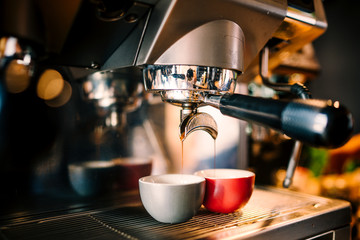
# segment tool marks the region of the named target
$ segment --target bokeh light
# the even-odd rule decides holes
[[[30,72],[29,65],[25,65],[23,64],[18,62],[18,60],[12,60],[7,67],[5,71],[5,83],[7,91],[11,93],[18,93],[22,92],[26,90],[30,83]]]
[[[62,90],[58,96],[50,100],[46,100],[45,102],[48,106],[53,107],[60,107],[64,105],[70,100],[72,93],[72,88],[69,82],[65,81],[63,81],[63,86]]]
[[[62,92],[65,85],[64,82],[65,82],[61,74],[57,71],[53,69],[47,69],[41,75],[37,85],[37,94],[39,98],[46,100],[50,100],[55,98],[59,96],[61,92]]]

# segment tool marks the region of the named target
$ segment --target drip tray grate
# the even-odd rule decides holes
[[[326,206],[334,207],[332,201],[324,198],[314,197],[306,195],[293,194],[287,191],[281,191],[280,193],[275,190],[270,191],[261,189],[256,189],[250,201],[244,209],[231,214],[221,214],[211,213],[202,208],[197,215],[187,222],[176,224],[167,224],[159,223],[150,216],[141,205],[129,206],[107,210],[90,212],[77,215],[67,216],[63,216],[51,219],[1,227],[1,233],[4,239],[49,239],[53,240],[60,239],[190,239],[213,238],[224,238],[236,235],[238,237],[249,237],[266,228],[277,228],[286,226],[285,222],[304,221],[309,214],[314,217],[314,211],[320,211],[319,215],[324,215],[324,208],[327,213]]]

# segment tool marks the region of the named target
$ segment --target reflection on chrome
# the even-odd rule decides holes
[[[207,94],[216,94],[233,93],[235,88],[238,73],[232,70],[213,67],[196,66],[186,65],[149,65],[144,68],[143,73],[146,90],[154,92],[160,92],[163,101],[166,101],[177,105],[181,105],[184,103],[201,103]]]
[[[313,127],[313,130],[318,133],[322,133],[326,127],[328,122],[328,119],[326,114],[322,114],[320,113],[315,116]]]
[[[224,69],[213,67],[178,65],[149,65],[144,68],[144,77],[147,90],[159,91],[164,90],[176,90],[180,89],[187,90],[204,90],[227,91],[233,92],[234,90],[237,76],[237,72],[232,70]]]

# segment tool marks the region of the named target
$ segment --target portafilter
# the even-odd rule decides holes
[[[312,99],[279,100],[262,98],[239,94],[234,94],[236,79],[239,73],[233,70],[211,67],[179,65],[148,65],[143,70],[145,82],[145,86],[148,91],[161,93],[162,100],[182,107],[180,130],[180,136],[182,140],[190,133],[196,130],[204,130],[210,133],[214,139],[217,135],[217,125],[210,115],[197,112],[197,108],[205,105],[209,105],[218,108],[222,114],[269,127],[279,131],[292,138],[313,146],[320,147],[334,148],[342,145],[350,138],[353,127],[353,119],[351,113],[337,101]],[[198,120],[192,122],[189,118]]]

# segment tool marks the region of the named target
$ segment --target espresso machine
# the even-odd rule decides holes
[[[155,239],[198,238],[264,239],[273,238],[341,239],[350,235],[350,207],[348,202],[300,194],[287,190],[258,186],[251,201],[244,210],[230,215],[212,214],[203,209],[190,222],[170,226],[161,224],[147,216],[139,201],[136,188],[121,188],[131,176],[138,178],[138,171],[129,174],[129,168],[123,169],[123,158],[138,163],[134,158],[156,155],[152,173],[170,170],[165,150],[151,123],[151,111],[147,111],[153,97],[177,107],[179,115],[178,140],[183,142],[192,133],[199,130],[209,133],[211,138],[217,139],[219,132],[217,123],[211,114],[201,111],[204,106],[211,106],[228,116],[269,127],[295,140],[284,184],[289,187],[303,143],[318,147],[334,148],[343,145],[351,136],[353,125],[351,113],[337,101],[312,99],[307,87],[300,83],[290,84],[273,83],[270,79],[271,72],[290,56],[325,32],[327,24],[321,0],[308,1],[292,0],[231,1],[227,0],[78,0],[72,1],[18,0],[0,0],[0,58],[1,82],[0,121],[3,182],[11,175],[17,182],[4,183],[4,201],[12,207],[5,208],[0,221],[0,239],[37,238],[75,238],[91,236],[101,239],[116,238],[128,238],[137,239],[150,238],[149,231]],[[293,98],[285,100],[262,98],[236,93],[236,84],[248,84],[259,75],[263,84],[277,91],[289,93]],[[56,71],[49,74],[50,81],[41,88],[43,76],[48,70]],[[21,155],[12,153],[26,142],[30,142]],[[18,119],[28,119],[24,124]],[[329,224],[328,218],[336,219]]]

